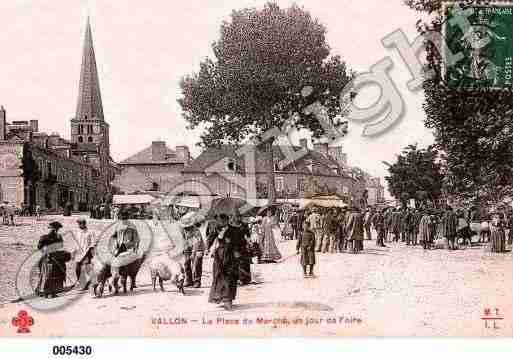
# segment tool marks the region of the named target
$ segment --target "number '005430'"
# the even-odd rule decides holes
[[[55,355],[69,356],[74,355],[91,355],[92,353],[92,347],[88,345],[84,346],[80,345],[55,345],[52,349],[52,354]]]

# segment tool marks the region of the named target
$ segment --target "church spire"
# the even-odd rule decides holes
[[[75,119],[79,121],[86,119],[95,119],[103,121],[104,117],[97,69],[90,23],[88,16],[83,51],[80,78],[78,99],[76,115]]]

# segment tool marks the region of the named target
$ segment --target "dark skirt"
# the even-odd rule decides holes
[[[61,258],[52,258],[45,256],[42,260],[40,264],[40,274],[39,281],[38,285],[36,289],[36,293],[40,295],[55,295],[60,292],[62,292],[64,288],[64,284],[66,280],[66,261]]]
[[[239,269],[239,262],[233,258],[227,261],[224,260],[226,248],[221,246],[215,250],[213,268],[213,278],[208,301],[211,303],[218,303],[232,301],[236,298]]]
[[[309,265],[315,265],[316,261],[315,254],[315,248],[311,248],[301,247],[301,253],[300,262],[302,266]]]
[[[239,279],[242,284],[247,284],[251,283],[251,258],[250,258],[248,253],[248,255],[242,256],[239,261]]]
[[[497,228],[493,227],[491,232],[490,247],[490,251],[496,253],[500,253],[505,252],[505,233],[503,229],[501,228]]]

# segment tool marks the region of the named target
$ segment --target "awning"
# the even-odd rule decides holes
[[[323,207],[332,207],[345,208],[349,206],[341,199],[337,196],[331,195],[326,196],[316,196],[309,199],[305,199],[303,203],[301,204],[301,208],[316,206]]]
[[[114,195],[113,198],[113,203],[114,205],[135,204],[148,204],[154,201],[156,199],[155,198],[149,195]]]
[[[163,204],[168,206],[172,205],[190,208],[200,208],[201,206],[201,199],[197,196],[185,196],[166,198],[164,198],[163,203]]]

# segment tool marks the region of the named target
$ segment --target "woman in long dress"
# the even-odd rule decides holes
[[[266,217],[263,219],[262,224],[264,234],[262,250],[262,256],[261,261],[264,263],[274,263],[282,258],[282,256],[277,247],[275,240],[274,231],[273,231],[277,224],[275,219],[270,209],[268,209],[267,212]]]
[[[58,232],[62,225],[58,222],[53,222],[48,225],[50,231],[47,235],[43,235],[40,239],[38,244],[38,248],[43,254],[39,264],[40,273],[38,285],[36,289],[36,294],[46,297],[50,297],[55,298],[59,292],[63,291],[66,278],[66,262],[71,260],[71,253],[62,250],[63,246],[63,238]]]
[[[501,253],[505,252],[505,243],[506,239],[504,227],[504,221],[501,215],[498,215],[492,222],[490,226],[491,231],[490,240],[490,251],[494,253]]]
[[[424,213],[424,214],[421,218],[419,225],[419,229],[418,236],[420,244],[422,244],[424,249],[430,249],[432,244],[433,233],[432,235],[433,227],[431,217],[428,213]]]
[[[243,223],[240,216],[241,215],[237,214],[233,216],[231,224],[233,227],[239,230],[240,242],[239,251],[240,255],[239,262],[239,285],[246,285],[250,284],[252,279],[251,272],[251,262],[250,249],[248,240],[251,236],[248,223]]]

